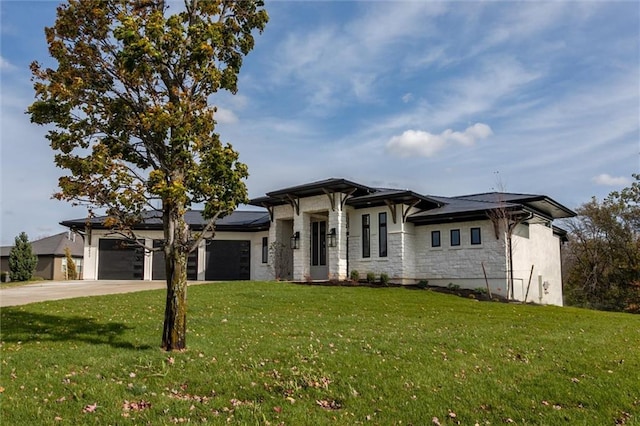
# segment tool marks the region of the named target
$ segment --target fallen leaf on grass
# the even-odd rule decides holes
[[[98,406],[97,407],[97,403],[93,403],[95,404],[86,405],[83,409],[83,413],[92,413],[96,411]]]
[[[334,400],[316,400],[316,404],[323,408],[327,410],[337,410],[341,408],[341,404],[338,401]]]
[[[441,424],[438,418],[437,417],[433,417],[432,420],[432,425],[437,426],[441,426]]]
[[[135,401],[131,402],[125,400],[123,404],[123,409],[125,412],[132,411],[141,411],[147,409],[151,407],[151,403],[147,401],[143,400],[136,402]]]

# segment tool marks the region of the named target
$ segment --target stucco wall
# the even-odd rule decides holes
[[[524,300],[529,285],[527,301],[545,304],[563,305],[562,290],[560,244],[559,238],[553,234],[552,228],[541,224],[530,224],[528,228],[528,239],[525,232],[514,233],[513,240],[514,288],[514,295],[517,300]],[[533,265],[533,273],[530,286],[529,281]]]

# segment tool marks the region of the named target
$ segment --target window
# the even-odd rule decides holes
[[[263,237],[262,240],[262,263],[267,263],[268,261],[268,237]]]
[[[471,244],[473,245],[477,245],[481,244],[481,228],[477,227],[476,227],[470,229]]]
[[[387,216],[386,212],[381,212],[383,213],[379,213],[379,257],[387,257]]]
[[[460,246],[460,230],[458,229],[452,229],[450,232],[450,242],[451,246]]]
[[[311,250],[312,262],[312,266],[326,265],[326,221],[317,221],[312,223]]]
[[[363,258],[370,258],[370,215],[366,214],[362,216],[362,254]]]
[[[432,231],[431,234],[431,246],[434,247],[440,247],[441,245],[441,237],[439,229],[438,231]]]

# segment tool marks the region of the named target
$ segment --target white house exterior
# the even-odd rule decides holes
[[[566,233],[552,225],[553,219],[575,216],[572,211],[546,196],[504,193],[490,193],[456,197],[425,196],[406,190],[372,188],[343,179],[330,179],[273,191],[251,201],[252,205],[264,207],[267,211],[237,211],[217,222],[215,238],[202,243],[190,259],[189,279],[198,280],[250,279],[255,280],[285,279],[299,281],[348,279],[352,271],[358,271],[360,276],[387,274],[393,283],[410,284],[426,281],[431,285],[456,286],[473,289],[489,287],[492,293],[518,300],[547,304],[562,305],[560,246]],[[121,239],[102,226],[103,218],[93,218],[89,223],[85,220],[66,221],[62,224],[85,232],[84,279],[164,279],[162,254],[123,246]],[[136,235],[149,247],[162,238],[161,222],[151,215],[140,227]],[[205,223],[198,212],[190,212],[187,221],[195,231]]]

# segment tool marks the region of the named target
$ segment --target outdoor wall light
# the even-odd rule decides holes
[[[291,236],[290,243],[291,250],[292,249],[299,249],[300,237],[300,233],[301,232],[297,231]]]
[[[329,247],[336,247],[336,229],[332,227],[327,235],[328,239],[328,243]]]

